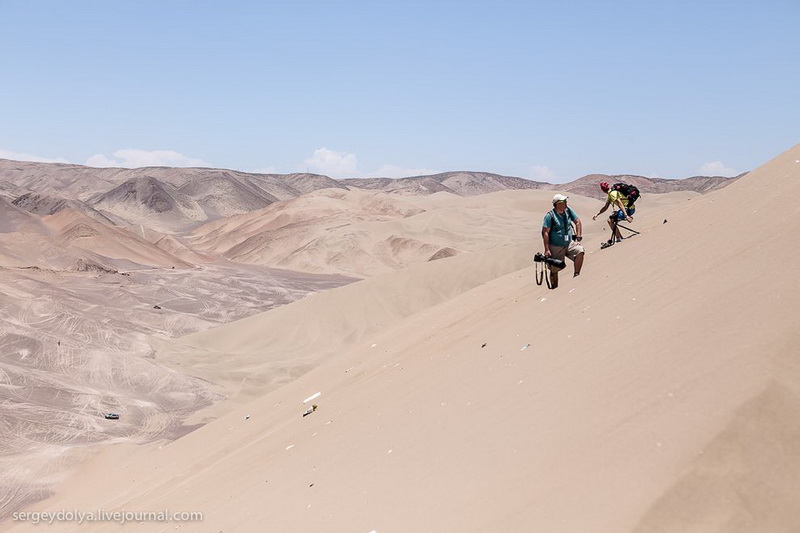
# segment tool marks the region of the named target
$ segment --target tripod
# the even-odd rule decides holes
[[[603,249],[613,245],[616,238],[618,232],[618,228],[624,229],[630,232],[635,235],[639,235],[641,233],[621,224],[615,220],[613,225],[611,237],[608,242],[601,243],[601,249]],[[621,238],[621,232],[620,235]]]

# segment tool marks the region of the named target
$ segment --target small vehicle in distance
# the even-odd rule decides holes
[[[110,412],[105,414],[105,419],[112,420],[116,420],[120,418],[120,414]]]

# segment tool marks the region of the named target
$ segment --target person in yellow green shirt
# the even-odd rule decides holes
[[[622,237],[619,229],[616,224],[623,220],[631,223],[633,219],[632,217],[636,208],[628,203],[628,198],[619,191],[610,189],[608,182],[601,182],[599,185],[602,191],[607,193],[606,203],[592,219],[595,220],[612,205],[614,206],[614,211],[607,221],[612,231],[612,237],[606,243],[606,245],[611,245],[622,240]]]

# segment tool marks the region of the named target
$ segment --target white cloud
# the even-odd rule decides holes
[[[396,178],[422,176],[440,173],[438,170],[423,168],[405,168],[397,166],[385,164],[376,171],[367,173],[371,177],[383,177]]]
[[[535,181],[540,181],[553,183],[557,182],[558,178],[556,175],[549,167],[541,165],[538,165],[531,167],[530,172],[531,179]]]
[[[102,154],[97,154],[88,158],[85,163],[87,166],[96,167],[108,167],[123,166],[118,162],[111,159]]]
[[[699,170],[700,174],[706,176],[727,176],[729,177],[738,175],[740,173],[733,169],[727,167],[720,161],[714,161],[712,162],[708,162],[702,165]]]
[[[158,150],[150,151],[134,149],[121,149],[113,153],[114,159],[109,158],[103,154],[96,154],[90,157],[86,161],[86,165],[96,167],[112,167],[135,168],[151,166],[184,167],[207,167],[211,165],[200,159],[192,158],[171,150]]]
[[[263,167],[255,169],[248,172],[259,174],[285,174],[283,173],[278,171],[277,167],[273,167],[269,166],[271,167]]]
[[[407,168],[395,165],[385,164],[376,170],[364,172],[358,170],[358,158],[354,153],[340,152],[323,147],[315,150],[311,158],[303,161],[303,170],[336,178],[373,177],[381,177],[398,178],[437,174],[442,171],[428,168]],[[267,170],[260,170],[261,173]]]
[[[0,149],[0,158],[18,161],[45,162],[43,163],[69,163],[71,162],[63,158],[46,158],[37,156],[30,154],[16,152],[8,150]]]
[[[326,175],[332,177],[352,177],[357,175],[357,158],[355,154],[343,152],[338,152],[324,147],[315,150],[311,158],[304,162],[304,166],[309,172]]]

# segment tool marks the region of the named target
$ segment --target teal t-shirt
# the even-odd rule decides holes
[[[568,246],[571,239],[572,229],[570,222],[577,220],[578,216],[575,211],[568,206],[565,211],[564,215],[558,215],[553,209],[544,216],[542,227],[550,227],[549,240],[551,245],[564,247]]]

